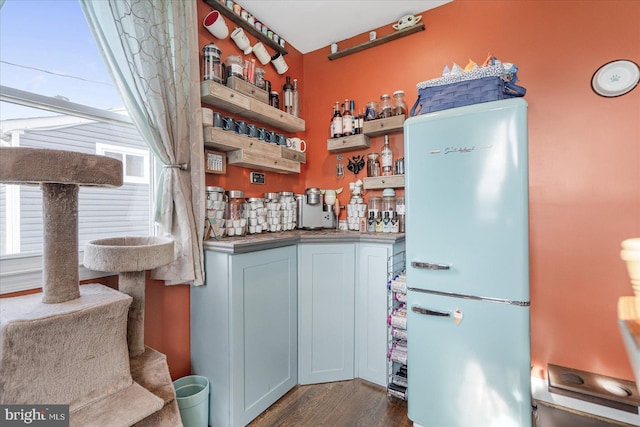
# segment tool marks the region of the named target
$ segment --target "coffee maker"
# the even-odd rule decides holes
[[[323,202],[323,197],[319,188],[307,188],[304,194],[300,194],[296,195],[297,209],[297,227],[303,229],[318,229],[323,228]]]

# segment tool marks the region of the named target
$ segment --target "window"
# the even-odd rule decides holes
[[[130,183],[149,184],[149,151],[100,143],[96,143],[96,154],[103,155],[120,160],[123,164],[123,182]]]
[[[77,2],[66,0],[33,1],[29,0],[7,0],[0,12],[0,146],[7,146],[57,149],[104,155],[120,159],[123,163],[123,186],[115,188],[80,187],[78,200],[79,256],[82,263],[84,245],[91,240],[113,236],[153,234],[152,199],[154,192],[154,159],[145,143],[121,105],[122,101],[110,78]],[[42,197],[39,187],[0,184],[0,293],[40,287],[42,283]],[[103,276],[105,273],[87,271],[80,266],[80,280]]]

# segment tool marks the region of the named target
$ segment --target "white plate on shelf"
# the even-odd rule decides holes
[[[592,78],[592,88],[597,94],[606,97],[614,97],[623,95],[634,89],[640,80],[640,69],[636,63],[628,60],[616,60],[603,65],[595,72]]]

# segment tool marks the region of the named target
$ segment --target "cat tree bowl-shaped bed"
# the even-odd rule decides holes
[[[119,281],[118,290],[132,297],[133,301],[129,310],[127,330],[127,340],[131,358],[140,355],[145,352],[144,339],[145,272],[152,269],[171,263],[174,259],[174,241],[168,238],[158,237],[115,237],[90,241],[85,245],[84,260],[85,267],[94,270],[108,272],[119,273]]]
[[[78,196],[79,186],[106,187],[119,187],[123,184],[122,163],[118,160],[104,156],[59,150],[18,147],[2,147],[0,151],[0,182],[23,185],[40,185],[42,191],[43,227],[43,303],[62,303],[80,297],[78,267],[79,263],[78,248]]]

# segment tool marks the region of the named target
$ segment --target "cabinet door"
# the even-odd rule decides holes
[[[299,384],[308,384],[354,379],[354,310],[355,276],[355,244],[299,244],[299,340],[300,344],[299,375]]]
[[[386,387],[387,319],[387,269],[388,259],[391,254],[392,245],[359,243],[358,248],[358,264],[355,313],[356,317],[357,356],[356,360],[357,376],[364,379],[380,385]]]
[[[279,248],[232,256],[231,265],[232,320],[231,336],[232,348],[231,371],[233,387],[232,400],[232,425],[246,425],[297,384],[297,255],[295,246]]]

